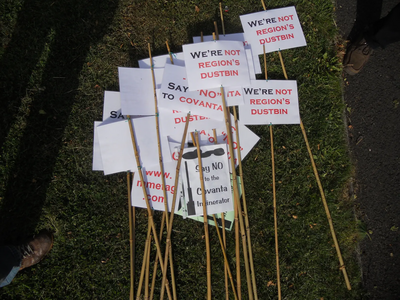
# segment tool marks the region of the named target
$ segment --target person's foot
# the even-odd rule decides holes
[[[22,260],[20,270],[31,266],[41,261],[48,253],[51,249],[53,245],[53,234],[46,230],[42,230],[38,234],[21,245],[17,247],[21,255]]]
[[[367,43],[364,38],[360,38],[355,42],[350,44],[344,57],[343,63],[344,69],[349,75],[355,75],[360,72],[360,71],[368,60],[370,56],[373,52],[373,50]]]

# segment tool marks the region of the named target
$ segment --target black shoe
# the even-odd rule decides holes
[[[17,247],[22,259],[20,270],[29,267],[36,264],[42,260],[48,253],[51,249],[53,245],[53,234],[46,230],[42,230],[35,236],[23,244],[18,246]]]
[[[373,52],[373,49],[369,46],[364,38],[360,38],[354,43],[350,44],[345,55],[343,62],[344,70],[350,75],[356,75],[361,70],[368,60],[370,56]]]

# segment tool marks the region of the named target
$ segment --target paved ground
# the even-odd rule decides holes
[[[344,98],[349,110],[347,117],[349,129],[349,142],[351,154],[356,168],[355,183],[355,191],[358,215],[365,224],[369,234],[362,242],[360,246],[360,255],[363,273],[363,282],[369,294],[369,299],[400,300],[400,41],[382,50],[374,52],[364,69],[355,76],[343,75],[347,81],[344,90]],[[356,36],[358,31],[366,23],[384,16],[400,1],[396,0],[382,1],[360,0],[356,1],[337,0],[337,23],[342,35],[346,39]]]

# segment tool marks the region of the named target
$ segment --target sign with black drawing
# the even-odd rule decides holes
[[[207,212],[208,215],[234,210],[230,181],[229,164],[227,154],[227,149],[225,144],[204,146],[200,147],[204,184],[204,189]],[[182,178],[184,190],[184,196],[186,200],[187,212],[188,216],[196,216],[203,215],[203,208],[202,191],[200,179],[200,174],[197,151],[197,148],[186,148],[183,153],[182,160],[181,178]]]

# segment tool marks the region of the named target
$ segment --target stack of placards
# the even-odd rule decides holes
[[[194,37],[194,44],[183,45],[183,52],[166,55],[140,60],[138,68],[118,67],[120,91],[104,91],[103,121],[94,123],[93,170],[103,171],[105,175],[121,172],[143,172],[144,182],[152,209],[162,211],[166,200],[170,211],[173,194],[181,195],[177,209],[182,216],[196,218],[203,215],[197,149],[190,146],[191,134],[187,136],[178,186],[174,187],[177,156],[184,129],[187,113],[190,112],[189,132],[198,131],[204,178],[207,214],[230,213],[234,208],[231,187],[230,165],[228,158],[232,155],[237,158],[236,134],[232,134],[235,154],[228,151],[222,92],[227,106],[239,106],[240,116],[238,127],[232,126],[232,133],[239,132],[242,160],[260,139],[245,124],[294,124],[300,121],[296,81],[255,80],[257,74],[261,73],[259,58],[260,48],[264,44],[268,52],[306,45],[294,7],[290,7],[241,16],[244,32],[221,36],[216,42],[207,35],[201,43],[199,37]],[[132,206],[146,208],[140,177],[135,176],[132,186]],[[136,163],[128,121],[132,122],[140,159],[140,167]],[[164,175],[160,172],[156,121],[159,117],[159,129]],[[164,176],[167,199],[164,200],[162,182]],[[212,130],[216,130],[216,142]],[[235,124],[233,116],[230,124]]]

